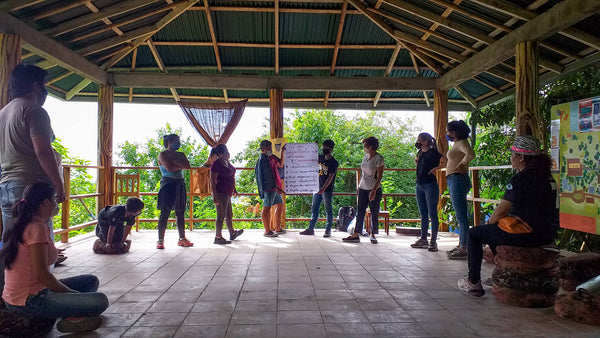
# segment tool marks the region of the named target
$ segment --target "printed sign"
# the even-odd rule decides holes
[[[311,194],[317,192],[319,188],[318,144],[314,143],[288,143],[285,147],[285,158],[284,162],[285,174],[285,186],[284,190],[286,194]]]

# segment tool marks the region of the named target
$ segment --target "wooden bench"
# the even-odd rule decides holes
[[[390,215],[389,211],[379,211],[379,217],[383,217],[384,225],[384,227],[386,235],[389,235],[389,225]],[[371,226],[370,221],[371,223],[371,213],[369,209],[367,209],[365,217],[365,226],[366,232],[370,234],[370,230]]]

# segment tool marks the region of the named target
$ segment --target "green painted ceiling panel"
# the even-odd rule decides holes
[[[234,12],[214,11],[210,13],[213,17],[213,23],[217,42],[267,43],[274,43],[274,37],[273,33],[274,19],[273,13],[257,12]]]
[[[341,44],[394,44],[397,42],[384,32],[369,19],[362,15],[348,15],[345,20],[344,28],[341,40]]]
[[[335,44],[337,31],[339,23],[339,15],[321,14],[293,13],[280,13],[280,44]]]
[[[155,41],[182,41],[205,42],[212,42],[209,28],[204,11],[187,11],[181,15],[155,34],[152,39]]]
[[[288,49],[282,48],[280,51],[280,67],[293,66],[298,66],[302,67],[313,66],[331,66],[331,62],[333,54],[333,49]]]
[[[361,65],[368,66],[386,66],[390,61],[393,51],[392,49],[341,49],[339,51],[336,66],[357,66]]]
[[[229,66],[246,67],[250,66],[259,67],[274,67],[274,50],[266,48],[255,48],[233,47],[219,47],[222,66]]]

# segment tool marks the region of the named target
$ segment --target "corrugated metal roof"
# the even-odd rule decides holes
[[[278,2],[279,40],[275,41],[275,10],[273,1],[209,0],[208,4],[219,54],[217,59],[203,1],[199,1],[189,10],[178,13],[187,0],[155,1],[130,9],[134,1],[96,0],[92,2],[49,0],[37,3],[0,0],[0,9],[58,42],[79,53],[98,66],[131,49],[132,34],[155,27],[165,17],[174,15],[174,19],[151,36],[168,73],[224,74],[232,76],[322,76],[345,77],[365,76],[369,79],[387,76],[437,78],[459,65],[450,54],[463,54],[466,60],[476,54],[471,49],[483,50],[488,44],[478,42],[502,25],[507,25],[492,37],[496,41],[527,22],[521,19],[514,20],[504,11],[472,1],[452,2],[452,10],[450,0],[406,0],[398,2],[362,1],[370,13],[370,17],[348,4],[341,33],[341,47],[335,54],[343,1],[325,2],[294,1]],[[551,34],[541,42],[539,49],[542,61],[570,69],[600,58],[600,33],[597,28],[600,17],[597,13],[574,24],[572,28],[581,32]],[[78,93],[68,93],[84,79],[83,73],[66,76],[68,67],[53,66],[51,61],[23,49],[24,61],[44,64],[52,81],[51,92],[60,97],[75,94],[74,100],[89,100],[97,91],[98,86],[92,83]],[[473,80],[465,81],[462,86],[469,96],[480,102],[497,91],[514,90],[514,86],[497,75],[483,72],[476,77],[486,85]],[[331,91],[328,107],[369,104],[377,92]],[[139,41],[135,63],[135,73],[160,73],[157,64],[145,41]],[[169,101],[171,94],[168,88],[134,88],[132,101]],[[416,100],[423,97],[423,92],[383,91],[378,107]],[[315,99],[325,99],[325,93],[320,91],[294,91],[283,95],[289,103],[315,105]],[[208,89],[177,89],[181,96],[223,100],[223,88]],[[227,90],[229,98],[254,98],[253,104],[265,104],[269,91]],[[109,72],[130,72],[133,61],[131,52],[110,65]],[[531,0],[503,0],[503,4],[526,14]],[[514,56],[492,68],[514,78]],[[542,15],[563,0],[550,0],[528,12]],[[397,42],[403,44],[390,73],[386,76],[386,70]],[[119,88],[115,90],[117,100],[129,100],[129,88]],[[113,12],[105,21],[85,19],[96,15],[91,12],[98,10],[102,13]],[[412,37],[409,42],[393,38],[389,33],[396,30]],[[445,23],[432,27],[433,20],[437,20],[449,21],[454,28],[445,27]],[[416,7],[421,14],[399,9],[406,4]],[[449,99],[460,100],[460,94],[450,89]],[[78,25],[63,29],[74,21],[79,21]],[[416,53],[413,61],[408,48]],[[277,42],[279,46],[277,61],[275,46]],[[414,61],[419,68],[419,74],[415,70]],[[13,10],[8,6],[20,6]]]

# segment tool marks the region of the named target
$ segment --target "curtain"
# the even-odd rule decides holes
[[[185,115],[192,125],[200,134],[209,146],[214,147],[221,143],[226,144],[231,135],[237,126],[243,114],[248,99],[242,101],[227,103],[206,103],[186,101],[180,101],[178,102]]]

